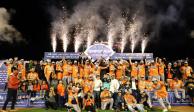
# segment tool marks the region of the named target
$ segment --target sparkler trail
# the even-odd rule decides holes
[[[87,48],[89,48],[89,47],[92,43],[95,37],[94,38],[95,34],[95,31],[94,30],[90,30],[88,33],[87,38]]]
[[[125,27],[124,21],[122,21],[121,28],[121,53],[123,53],[127,42],[128,33],[129,32],[124,30],[126,30]]]
[[[51,41],[53,52],[56,52],[57,42],[56,33],[54,31],[51,35]]]
[[[147,43],[147,39],[143,39],[141,44],[142,52],[143,54],[145,51],[145,50]]]
[[[62,27],[62,32],[60,33],[62,33],[60,38],[62,41],[63,47],[63,51],[66,52],[67,50],[67,48],[69,44],[68,33],[68,29],[66,25],[64,24]]]

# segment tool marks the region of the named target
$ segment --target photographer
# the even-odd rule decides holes
[[[55,95],[54,89],[55,88],[51,87],[49,92],[46,94],[45,99],[45,104],[47,111],[49,108],[50,107],[55,110],[57,109],[55,97],[56,93]]]

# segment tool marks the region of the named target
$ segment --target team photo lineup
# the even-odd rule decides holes
[[[194,0],[0,0],[0,112],[194,112],[194,13]]]
[[[154,60],[146,60],[136,61],[117,59],[119,60],[110,60],[100,59],[93,61],[89,59],[69,60],[65,59],[56,61],[47,60],[43,61],[29,61],[26,65],[23,59],[19,60],[16,58],[7,60],[5,64],[7,68],[8,80],[7,84],[8,94],[7,98],[2,109],[5,110],[9,101],[12,101],[12,110],[16,102],[16,96],[18,92],[23,92],[28,94],[23,98],[28,98],[33,102],[37,98],[41,98],[45,100],[45,108],[60,109],[65,107],[69,111],[72,109],[77,112],[81,112],[83,110],[94,112],[98,109],[103,110],[119,110],[117,111],[127,110],[133,112],[137,111],[144,112],[147,110],[151,110],[153,106],[152,101],[153,99],[158,100],[160,108],[164,111],[171,109],[171,105],[168,99],[168,91],[172,91],[176,99],[183,102],[188,95],[192,103],[194,101],[193,96],[194,90],[193,92],[194,83],[192,75],[193,71],[191,66],[189,66],[188,60],[179,60],[171,63],[164,59],[157,58]],[[35,95],[40,92],[39,96]]]

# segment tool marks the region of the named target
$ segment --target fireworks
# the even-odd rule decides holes
[[[67,49],[69,42],[67,34],[68,36],[68,30],[66,25],[63,25],[62,28],[62,33],[60,38],[61,38],[63,46],[63,51],[66,52],[67,50]]]
[[[125,25],[123,23],[121,26],[121,53],[123,53],[125,48],[125,46],[127,42],[128,32],[125,31]]]
[[[131,41],[131,52],[134,53],[135,45],[136,47],[137,40],[133,39]]]
[[[141,50],[143,54],[145,51],[146,46],[148,41],[145,37],[142,41],[141,46]]]
[[[95,39],[94,35],[95,37],[95,31],[94,30],[90,30],[88,31],[87,40],[87,48],[90,48],[88,47],[92,44],[94,37]]]
[[[63,51],[66,52],[67,50],[68,45],[69,43],[68,39],[66,35],[65,34],[62,38],[63,46]]]
[[[107,35],[108,40],[108,44],[110,48],[112,48],[114,43],[114,33],[113,35],[114,31],[110,31],[112,30],[111,28],[109,32],[108,33],[108,37]]]
[[[51,36],[51,41],[53,52],[56,52],[57,42],[56,33],[52,33]]]

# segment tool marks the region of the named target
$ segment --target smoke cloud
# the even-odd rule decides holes
[[[169,27],[173,24],[178,23],[181,19],[181,15],[184,4],[183,0],[168,0],[170,1],[162,0],[102,0],[84,0],[82,1],[78,0],[74,0],[75,5],[71,6],[72,10],[68,9],[64,11],[63,8],[55,10],[50,10],[54,16],[53,22],[54,20],[53,28],[60,36],[63,43],[64,52],[66,52],[67,47],[71,40],[75,41],[74,42],[74,48],[77,53],[79,49],[86,41],[86,46],[88,47],[96,40],[102,39],[107,41],[109,46],[112,47],[119,40],[121,43],[121,52],[124,52],[125,46],[130,47],[133,52],[138,42],[141,42],[142,52],[146,49],[147,44],[152,40],[156,40],[156,38],[161,38],[161,30],[164,30],[163,27]],[[70,31],[72,35],[67,35]],[[143,35],[146,34],[146,37]]]
[[[0,8],[0,41],[4,42],[8,42],[10,43],[24,41],[24,39],[22,37],[21,33],[18,31],[11,25],[9,23],[11,15],[9,13],[5,8]]]

